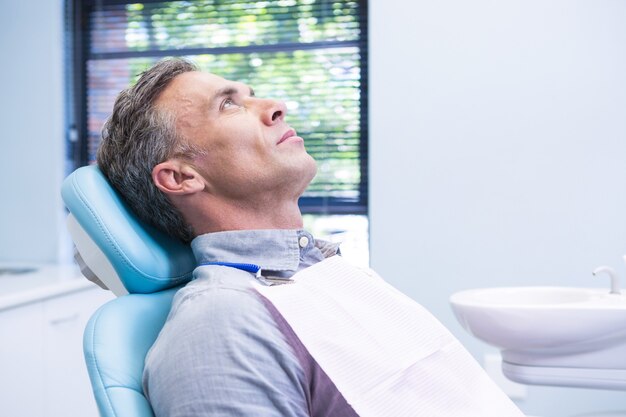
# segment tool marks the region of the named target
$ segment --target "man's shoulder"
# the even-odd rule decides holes
[[[154,358],[165,358],[172,359],[171,351],[184,351],[188,353],[174,361],[183,364],[202,354],[208,346],[217,351],[224,350],[249,354],[251,350],[258,349],[259,345],[275,345],[281,334],[273,317],[264,304],[259,293],[255,291],[250,282],[253,278],[244,274],[231,274],[227,270],[226,274],[214,274],[209,277],[198,278],[179,290],[174,299],[169,316],[153,347],[149,356],[153,360],[146,362],[154,364]]]
[[[251,282],[254,278],[249,274],[232,274],[227,272],[223,275],[219,273],[196,279],[177,293],[165,324],[147,358],[145,370],[152,374],[158,369],[171,369],[166,372],[189,372],[199,361],[212,370],[220,368],[221,363],[212,363],[223,361],[225,352],[232,354],[248,363],[253,358],[261,358],[265,351],[265,359],[288,356],[291,364],[297,368],[297,362],[293,359],[282,332],[274,317],[267,307],[261,295],[254,288]],[[206,356],[208,350],[215,355]]]
[[[218,273],[204,281],[199,277],[178,292],[167,321],[158,338],[146,358],[143,379],[143,386],[157,415],[198,415],[200,410],[207,415],[223,415],[224,410],[235,410],[232,415],[307,416],[307,405],[304,393],[304,372],[299,361],[261,297],[249,281],[255,279],[249,274],[222,275]]]
[[[206,316],[210,316],[214,319],[221,319],[231,322],[236,319],[249,317],[267,313],[265,308],[252,284],[253,279],[249,273],[231,268],[207,268],[199,267],[194,273],[194,280],[178,291],[173,301],[169,321],[181,315],[186,319],[199,320]]]

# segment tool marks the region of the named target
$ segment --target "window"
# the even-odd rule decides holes
[[[140,3],[117,0],[72,0],[67,3],[68,20],[73,30],[72,84],[69,144],[70,159],[75,167],[94,162],[102,124],[110,114],[117,93],[134,81],[142,71],[158,60],[168,56],[184,56],[195,62],[200,68],[230,79],[242,81],[252,86],[258,96],[282,99],[288,107],[288,121],[304,139],[308,151],[318,162],[318,174],[300,201],[302,212],[313,215],[306,220],[314,230],[317,224],[337,224],[315,217],[321,215],[359,215],[366,221],[346,222],[367,226],[367,98],[367,2],[338,0],[267,0],[145,1]]]

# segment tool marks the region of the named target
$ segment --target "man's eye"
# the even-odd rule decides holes
[[[232,98],[228,98],[224,100],[222,104],[222,109],[226,109],[231,107],[233,106],[237,106],[237,105],[233,100]]]

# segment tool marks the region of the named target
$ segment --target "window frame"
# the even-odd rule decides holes
[[[346,41],[321,41],[309,43],[285,43],[269,45],[255,45],[236,47],[196,48],[98,53],[89,53],[89,13],[91,8],[101,5],[121,5],[134,3],[126,0],[66,0],[66,29],[69,41],[67,65],[68,71],[68,81],[66,106],[68,110],[67,125],[67,156],[68,172],[90,163],[89,156],[87,65],[89,60],[96,59],[133,58],[137,57],[160,58],[172,56],[189,56],[205,54],[219,55],[223,54],[240,53],[269,52],[358,47],[360,56],[360,95],[359,106],[360,118],[359,161],[360,181],[357,189],[359,198],[325,197],[304,196],[298,201],[303,214],[331,215],[336,214],[368,215],[368,158],[369,147],[368,110],[368,0],[354,0],[358,5],[360,11],[361,33],[358,40]],[[144,0],[136,3],[160,3],[165,0]]]

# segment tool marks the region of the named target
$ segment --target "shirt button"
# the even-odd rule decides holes
[[[299,246],[302,248],[306,247],[308,245],[309,241],[309,239],[305,236],[301,236],[299,240]]]

